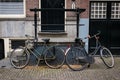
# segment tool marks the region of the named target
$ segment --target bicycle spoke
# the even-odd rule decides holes
[[[29,56],[26,52],[24,48],[20,48],[20,47],[12,51],[11,55],[10,56],[10,61],[12,65],[16,68],[23,68],[27,65],[29,60]]]
[[[47,65],[51,68],[60,68],[63,64],[65,60],[65,57],[63,52],[59,47],[55,46],[48,48],[45,52],[45,61]]]
[[[87,63],[81,61],[81,59],[79,59],[80,57],[84,58],[86,55],[82,52],[80,48],[71,48],[68,52],[66,56],[66,62],[69,68],[76,71],[79,70],[81,70],[85,68],[86,66],[87,68]]]

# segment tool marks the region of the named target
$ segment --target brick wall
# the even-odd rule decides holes
[[[76,0],[76,7],[83,8],[87,10],[81,14],[81,17],[84,18],[89,18],[89,0]],[[29,9],[34,8],[39,8],[39,0],[26,0],[26,16],[29,17],[33,17],[34,16],[32,11],[31,13]],[[66,8],[71,8],[71,0],[66,0]],[[69,12],[67,12],[67,16],[71,17],[69,16],[75,16],[75,13]]]
[[[81,17],[84,18],[89,18],[89,0],[76,0],[76,7],[83,8],[87,10],[81,14]],[[71,0],[67,0],[66,3],[67,1],[67,7],[65,8],[71,8],[71,3],[72,5]],[[69,13],[68,11],[67,16],[75,16],[75,14],[70,12]]]
[[[78,0],[80,4],[79,7],[81,8],[85,8],[87,10],[81,14],[81,17],[84,18],[89,18],[89,0]]]
[[[34,17],[33,12],[30,11],[30,9],[35,8],[39,8],[39,0],[26,0],[26,16],[29,17],[33,17],[33,15]]]

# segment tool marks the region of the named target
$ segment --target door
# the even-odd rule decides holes
[[[120,54],[119,52],[120,48],[120,25],[119,27],[120,23],[120,1],[108,1],[110,2],[106,1],[107,2],[103,1],[91,1],[90,4],[90,28],[89,30],[90,34],[94,34],[95,33],[99,30],[101,31],[100,39],[102,44],[103,45],[109,48],[113,53],[113,54],[117,55],[115,54]],[[95,42],[96,41],[90,40],[90,47],[89,45],[90,50],[94,49],[95,45],[94,46]]]
[[[5,55],[4,50],[4,40],[2,39],[0,39],[0,59],[3,59],[4,57],[4,53]]]
[[[64,11],[60,11],[51,10],[47,11],[42,11],[41,14],[41,25],[42,23],[41,28],[41,32],[64,32]],[[41,0],[41,8],[52,8],[50,9],[55,8],[64,8],[64,0]]]

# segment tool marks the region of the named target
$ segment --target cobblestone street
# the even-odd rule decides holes
[[[15,69],[10,65],[9,60],[10,59],[5,59],[0,61],[0,80],[120,80],[120,57],[115,57],[115,67],[110,69],[107,69],[99,58],[96,58],[96,60],[95,64],[91,65],[91,67],[86,69],[82,71],[74,71],[70,70],[65,64],[61,69],[51,69],[46,66],[28,66],[23,69]]]
[[[0,80],[120,80],[120,0],[0,0]],[[76,71],[80,69],[82,71]]]

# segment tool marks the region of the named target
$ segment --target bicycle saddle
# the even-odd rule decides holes
[[[45,43],[49,43],[50,39],[42,39]]]

